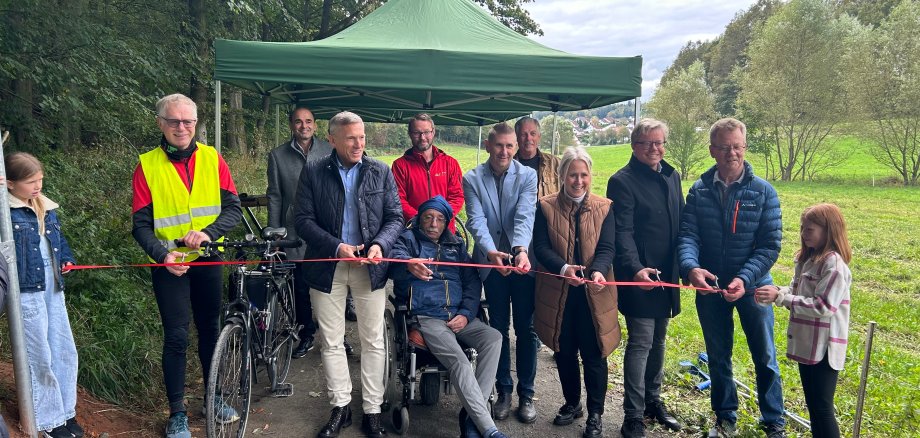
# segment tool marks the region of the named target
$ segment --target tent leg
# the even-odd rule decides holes
[[[10,212],[9,200],[7,196],[0,196],[0,253],[0,257],[4,257],[7,262],[8,286],[6,301],[6,307],[8,315],[9,330],[16,385],[16,394],[18,401],[21,427],[24,433],[31,438],[37,438],[30,374],[24,336],[18,274]],[[3,141],[0,137],[0,177],[6,178],[5,165],[3,158]]]
[[[482,127],[480,124],[479,129],[477,145],[477,150],[476,159],[477,165],[481,163],[480,158],[480,153],[482,141]]]
[[[275,107],[275,142],[272,144],[276,145],[280,143],[280,134],[281,130],[280,123],[280,105],[276,104]]]
[[[634,98],[634,126],[637,124],[640,119],[640,112],[641,106],[639,97]]]
[[[219,81],[215,81],[215,143],[215,147],[220,154],[221,150],[221,85],[221,81],[217,80]]]
[[[557,129],[558,113],[553,111],[553,131],[551,151],[553,155],[557,155]]]

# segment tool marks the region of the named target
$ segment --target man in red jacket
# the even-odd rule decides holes
[[[463,207],[464,199],[462,184],[462,173],[458,161],[433,145],[435,134],[435,125],[430,115],[421,113],[414,116],[408,123],[408,133],[413,146],[405,152],[403,156],[393,162],[392,169],[403,211],[404,220],[407,221],[417,215],[417,209],[421,204],[437,195],[443,196],[451,206],[454,218]],[[449,224],[450,232],[456,232],[453,218]]]

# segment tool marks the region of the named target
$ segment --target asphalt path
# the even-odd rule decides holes
[[[246,436],[294,437],[314,437],[328,420],[331,407],[328,398],[318,344],[306,357],[293,360],[288,381],[294,384],[294,394],[286,398],[274,398],[264,388],[263,381],[254,388]],[[533,424],[524,424],[517,421],[513,410],[517,408],[517,397],[513,399],[512,414],[508,419],[497,422],[498,428],[510,437],[580,437],[584,429],[585,416],[568,426],[556,426],[551,423],[563,400],[555,364],[550,350],[544,346],[538,353],[535,405],[538,411],[538,418]],[[438,403],[431,406],[410,406],[409,411],[410,424],[404,436],[411,437],[452,438],[460,435],[456,419],[461,406],[456,394],[442,394]],[[346,325],[346,336],[355,348],[354,354],[349,357],[348,364],[353,384],[352,402],[353,424],[342,430],[341,437],[345,438],[362,436],[360,429],[361,419],[360,350],[355,323],[349,321]],[[620,389],[609,389],[602,422],[606,437],[618,437],[622,419],[622,394]],[[649,437],[666,436],[660,432],[649,431]],[[388,436],[400,436],[387,426]],[[607,388],[618,388],[611,383]]]

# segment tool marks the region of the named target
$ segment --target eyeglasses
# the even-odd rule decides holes
[[[733,145],[711,145],[711,148],[720,153],[726,153],[730,151],[737,153],[743,152],[746,148],[746,144],[737,144]]]
[[[161,116],[157,116],[162,120],[171,128],[178,128],[181,122],[184,127],[188,128],[192,127],[197,123],[197,119],[174,119],[166,118]]]
[[[668,141],[636,141],[632,144],[648,149],[655,148],[659,148],[665,145]]]
[[[412,136],[416,137],[423,136],[429,136],[433,134],[435,132],[432,130],[428,130],[424,131],[409,131],[409,135]]]

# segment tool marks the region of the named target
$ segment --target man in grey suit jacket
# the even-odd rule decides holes
[[[313,113],[307,107],[297,107],[289,113],[289,125],[292,135],[291,140],[278,146],[268,154],[268,168],[267,173],[268,181],[267,196],[269,201],[268,210],[268,227],[286,227],[289,238],[297,238],[293,217],[293,204],[301,171],[306,163],[327,157],[332,153],[332,146],[327,142],[314,136],[316,127]],[[302,267],[295,271],[295,301],[297,322],[303,326],[299,334],[301,341],[292,354],[295,358],[303,357],[313,346],[316,327],[313,321],[309,292]],[[299,260],[304,258],[305,246],[286,250],[289,259]]]
[[[513,319],[516,338],[516,363],[519,403],[517,414],[519,421],[533,424],[537,415],[533,402],[536,367],[536,351],[539,344],[533,328],[534,294],[535,283],[527,251],[532,239],[537,198],[537,176],[534,170],[512,159],[518,146],[514,130],[503,122],[491,128],[486,144],[489,160],[465,174],[463,184],[468,219],[467,226],[475,241],[473,263],[493,264],[497,267],[479,269],[490,311],[490,324],[504,336],[496,379],[498,398],[494,406],[494,418],[500,420],[507,418],[511,407],[511,395],[514,385],[510,370],[509,326],[512,305],[514,309]],[[513,272],[505,263],[521,269]]]

